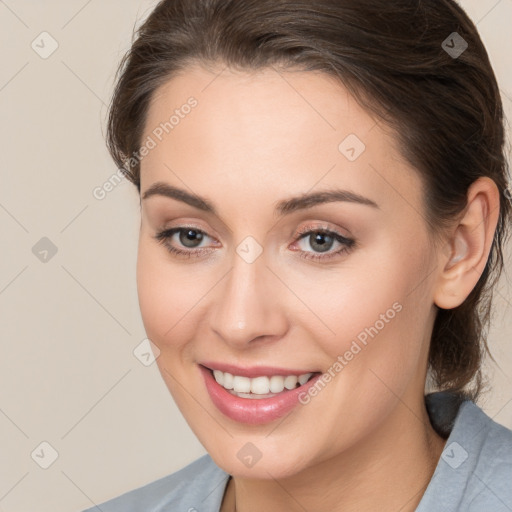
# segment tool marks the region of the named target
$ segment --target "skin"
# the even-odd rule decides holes
[[[497,220],[499,200],[495,183],[485,177],[474,183],[468,194],[468,209],[452,224],[444,244],[435,244],[425,222],[422,181],[397,150],[393,135],[357,104],[343,87],[321,73],[267,69],[254,72],[229,70],[220,65],[214,72],[193,64],[159,89],[152,99],[143,135],[144,139],[193,95],[199,103],[141,162],[141,197],[153,183],[164,182],[209,199],[218,215],[202,211],[176,199],[154,195],[142,200],[137,272],[139,302],[146,333],[160,351],[157,362],[163,378],[190,427],[218,465],[232,476],[226,489],[222,511],[243,511],[415,511],[446,443],[432,428],[423,402],[429,341],[437,307],[455,307],[467,297],[485,266]],[[225,416],[212,404],[197,365],[201,361],[223,361],[242,366],[266,365],[326,372],[364,329],[372,326],[396,302],[403,307],[309,404],[296,407],[287,417],[264,425],[242,425]],[[328,202],[279,217],[273,210],[279,200],[332,188],[349,190],[375,201],[379,208],[344,201]],[[153,237],[165,228],[191,225],[207,234],[198,247],[211,251],[191,258],[173,255]],[[356,247],[322,262],[300,258],[300,252],[325,256],[307,235],[297,242],[296,232],[303,227],[326,228],[356,241]],[[367,147],[352,163],[337,148],[348,134],[356,134]],[[252,264],[244,261],[235,249],[249,235],[265,250]],[[236,454],[247,442],[253,443],[263,456],[253,467],[245,467]],[[166,242],[185,251],[178,234]],[[333,253],[342,246],[335,241],[327,253]]]

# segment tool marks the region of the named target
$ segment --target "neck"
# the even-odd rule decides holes
[[[334,457],[322,461],[292,476],[280,479],[256,480],[235,477],[229,480],[221,512],[254,512],[264,510],[272,510],[276,512],[330,511],[357,512],[363,510],[384,512],[389,511],[413,512],[417,507],[429,483],[445,444],[445,440],[436,433],[432,427],[424,404],[414,412],[402,402],[398,402],[394,412],[372,435],[371,439],[366,439]]]

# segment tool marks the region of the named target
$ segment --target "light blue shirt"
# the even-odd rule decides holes
[[[449,393],[438,392],[427,396],[426,403],[431,422],[441,435],[448,438],[443,452],[416,512],[512,512],[512,431],[495,422],[470,400],[462,401]],[[219,468],[208,454],[176,472],[82,512],[219,512],[229,475]]]

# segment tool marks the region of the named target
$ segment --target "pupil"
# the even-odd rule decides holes
[[[191,230],[187,230],[185,235],[183,237],[184,231],[180,232],[180,241],[184,246],[189,247],[194,247],[200,243],[203,237],[202,234],[194,230],[190,229]]]
[[[328,234],[317,233],[310,235],[310,239],[312,248],[317,249],[320,252],[325,252],[329,250],[332,246],[333,241],[333,237],[329,236]],[[316,248],[315,248],[315,244],[318,244]]]

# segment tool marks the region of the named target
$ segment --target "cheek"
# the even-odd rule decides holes
[[[163,351],[170,349],[177,349],[181,340],[187,340],[186,334],[183,330],[189,323],[190,315],[194,315],[194,307],[198,302],[201,291],[201,285],[192,277],[187,276],[183,269],[167,261],[165,251],[159,246],[153,247],[153,243],[141,234],[139,242],[137,262],[137,288],[139,305],[144,326],[148,337]]]
[[[412,253],[405,254],[396,250],[401,244],[381,244],[378,251],[361,254],[338,273],[332,275],[322,283],[310,284],[306,300],[309,305],[315,305],[315,313],[329,329],[322,337],[323,348],[333,363],[342,357],[343,372],[351,374],[359,379],[376,379],[369,369],[374,369],[376,373],[385,375],[387,380],[401,386],[397,379],[404,381],[416,371],[425,341],[430,309],[428,302],[428,282],[424,279],[427,274],[420,243]]]

